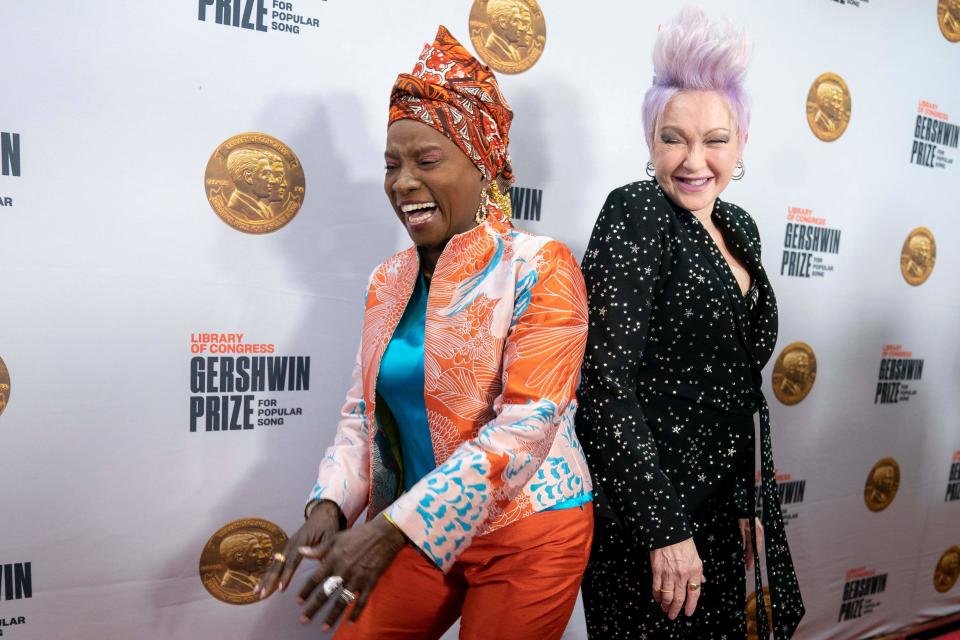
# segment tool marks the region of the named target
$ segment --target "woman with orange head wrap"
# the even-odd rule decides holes
[[[261,596],[288,585],[302,555],[322,560],[301,592],[305,622],[333,599],[325,624],[333,624],[350,605],[352,625],[341,626],[336,638],[437,638],[462,615],[460,637],[560,638],[574,605],[592,539],[592,483],[574,430],[575,392],[587,334],[586,295],[579,267],[565,244],[512,228],[507,190],[512,178],[508,147],[511,112],[492,74],[441,27],[433,44],[426,46],[412,73],[399,75],[392,92],[386,150],[385,193],[414,245],[383,262],[370,276],[358,361],[334,442],[320,463],[319,476],[306,508],[307,520],[262,581]],[[348,528],[366,508],[366,523]]]

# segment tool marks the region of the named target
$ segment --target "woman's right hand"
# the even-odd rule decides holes
[[[688,617],[694,613],[700,594],[701,586],[705,580],[702,572],[703,566],[692,537],[678,543],[649,551],[653,578],[652,583],[654,601],[660,603],[662,609],[673,621],[683,608]]]
[[[340,509],[333,501],[322,500],[311,511],[308,519],[289,540],[283,552],[283,562],[275,556],[273,561],[254,593],[261,599],[265,599],[279,587],[280,591],[285,591],[301,561],[302,557],[298,550],[301,547],[315,547],[324,542],[330,542],[335,534],[340,531]]]

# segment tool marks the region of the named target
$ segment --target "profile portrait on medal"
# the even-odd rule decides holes
[[[532,46],[535,36],[532,27],[532,16],[529,9],[522,0],[488,0],[486,7],[486,12],[490,27],[490,32],[484,43],[489,51],[502,60],[519,63],[524,55],[520,49]]]
[[[260,577],[265,573],[273,558],[273,543],[269,535],[257,532],[241,531],[225,537],[219,545],[219,551],[225,571],[220,580],[220,587],[234,595],[250,595],[258,585]]]
[[[785,404],[796,404],[805,398],[814,384],[816,363],[811,350],[805,345],[801,343],[796,343],[786,347],[775,365],[772,377],[772,383],[775,394],[780,401]]]
[[[934,585],[936,590],[942,594],[952,589],[960,576],[960,547],[954,546],[947,549],[942,555],[937,564],[934,574]]]
[[[234,186],[226,206],[232,213],[241,218],[253,222],[272,220],[277,214],[272,205],[282,200],[281,192],[286,193],[285,175],[283,158],[269,150],[249,147],[238,147],[229,153],[226,160],[226,167]]]
[[[305,194],[305,180],[302,166],[293,151],[278,139],[263,133],[245,133],[233,136],[219,145],[208,160],[204,181],[207,200],[214,211],[225,223],[240,231],[255,234],[270,233],[283,227],[294,218],[302,206]]]
[[[952,42],[960,42],[960,0],[939,0],[938,7],[938,20],[941,31],[946,39]]]
[[[831,73],[824,73],[815,80],[808,95],[807,112],[808,123],[816,136],[822,140],[831,141],[841,137],[848,124],[851,116],[850,105],[850,95],[845,83],[838,75]]]
[[[474,0],[470,15],[470,30],[471,40],[484,61],[494,69],[508,73],[517,73],[528,70],[539,58],[543,51],[546,40],[546,30],[542,11],[535,0]]]
[[[910,285],[919,285],[926,281],[933,269],[936,258],[936,248],[932,233],[927,229],[922,227],[913,230],[905,242],[901,254],[901,270],[904,278]]]
[[[888,507],[894,499],[899,487],[900,478],[899,465],[891,458],[885,458],[874,465],[867,480],[864,491],[864,497],[867,507],[872,511],[881,511]]]
[[[834,131],[843,124],[846,117],[844,110],[844,93],[841,87],[835,83],[827,81],[820,84],[817,88],[817,108],[814,114],[815,123],[827,131]]]

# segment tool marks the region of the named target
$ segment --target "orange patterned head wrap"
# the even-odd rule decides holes
[[[411,74],[399,74],[392,91],[390,101],[389,124],[401,119],[410,119],[430,125],[455,143],[477,167],[487,180],[500,179],[508,184],[514,180],[508,151],[509,129],[513,114],[501,93],[496,79],[490,69],[477,60],[441,25],[438,30],[434,43],[425,46]]]

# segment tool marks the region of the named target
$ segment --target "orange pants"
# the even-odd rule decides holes
[[[593,511],[591,502],[581,507],[536,513],[491,533],[476,538],[446,575],[411,545],[404,547],[378,581],[358,622],[341,624],[334,640],[425,640],[439,638],[461,616],[460,638],[470,640],[492,639],[545,640],[561,638],[573,609],[589,555],[593,530]]]

